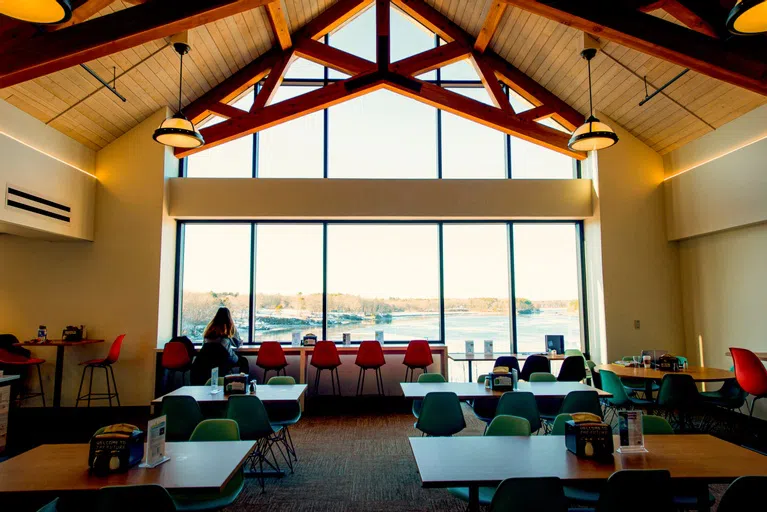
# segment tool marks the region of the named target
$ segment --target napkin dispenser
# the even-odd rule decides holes
[[[656,369],[663,371],[672,372],[676,372],[680,371],[680,365],[679,360],[677,357],[670,354],[665,354],[658,358],[656,365]]]
[[[131,467],[137,464],[143,459],[144,451],[143,432],[133,425],[127,424],[117,424],[99,429],[91,438],[89,449],[89,468],[95,475],[104,475],[126,471]]]
[[[224,376],[224,393],[228,395],[231,394],[247,394],[248,390],[248,386],[249,376],[244,373],[228,375]]]
[[[315,346],[317,341],[317,336],[313,334],[309,333],[307,333],[303,338],[303,345],[306,346]]]
[[[611,427],[603,422],[600,417],[589,413],[577,413],[572,415],[573,419],[565,423],[565,444],[567,449],[579,457],[598,459],[610,458],[614,451],[613,437]]]
[[[68,326],[63,330],[62,335],[62,340],[65,341],[72,342],[83,341],[85,334],[85,327],[82,325],[78,326]]]
[[[504,392],[507,391],[513,391],[515,388],[515,378],[513,372],[510,372],[507,367],[495,367],[492,372],[486,376],[486,382],[489,381],[489,386],[491,390]]]

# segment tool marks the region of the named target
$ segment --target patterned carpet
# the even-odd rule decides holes
[[[388,411],[384,416],[367,413],[331,416],[306,416],[291,430],[299,457],[294,473],[280,479],[266,480],[266,492],[262,494],[258,481],[249,477],[243,492],[236,503],[225,510],[229,512],[241,512],[255,510],[267,512],[317,512],[328,511],[341,512],[364,511],[447,511],[464,512],[466,503],[452,497],[444,489],[422,489],[407,437],[417,435],[412,414]],[[460,435],[481,435],[485,426],[465,407],[466,428]],[[727,486],[711,486],[714,494],[721,494]]]

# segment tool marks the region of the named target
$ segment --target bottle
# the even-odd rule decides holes
[[[486,389],[490,389],[491,385],[491,380],[490,376],[485,376],[484,386]]]
[[[512,378],[513,390],[517,390],[518,388],[518,372],[516,369],[512,369]]]
[[[45,325],[40,325],[38,329],[38,339],[41,343],[45,343],[47,340],[47,329]]]

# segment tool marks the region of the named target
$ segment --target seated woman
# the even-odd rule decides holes
[[[204,332],[204,344],[214,343],[222,346],[228,352],[228,361],[230,368],[238,366],[241,373],[249,374],[249,365],[248,361],[244,356],[240,356],[234,351],[243,344],[240,339],[229,309],[225,307],[220,307],[212,320],[207,326]]]

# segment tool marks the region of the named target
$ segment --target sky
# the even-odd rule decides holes
[[[437,178],[436,109],[388,91],[377,91],[328,109],[328,173],[330,178]],[[436,225],[330,225],[328,232],[328,291],[373,297],[429,298],[439,295],[438,237]],[[445,225],[445,297],[509,297],[508,241],[505,224],[488,225]],[[575,225],[522,225],[514,225],[517,296],[537,300],[578,298]],[[320,225],[258,225],[257,230],[257,293],[319,293],[322,289],[322,229]],[[249,292],[250,225],[186,225],[184,290]],[[324,112],[317,112],[258,133],[258,177],[323,178]],[[506,178],[505,134],[448,113],[442,113],[443,178]],[[188,177],[248,177],[252,176],[253,136],[247,136],[193,155],[186,160]],[[573,166],[571,158],[512,137],[512,174],[519,178],[573,178]],[[329,37],[331,45],[371,60],[375,58],[375,11],[373,7]],[[433,47],[434,36],[393,8],[391,18],[391,52],[393,62]],[[479,79],[469,62],[458,62],[440,70],[443,79]],[[319,65],[299,60],[288,71],[287,78],[321,78],[324,70]],[[280,86],[273,101],[278,102],[308,92],[314,88]],[[489,104],[491,100],[484,89],[460,89],[453,90]],[[518,112],[533,107],[515,94],[510,100]],[[253,99],[252,92],[234,105],[247,111]],[[331,70],[330,77],[344,76]],[[435,71],[425,77],[435,79]]]

